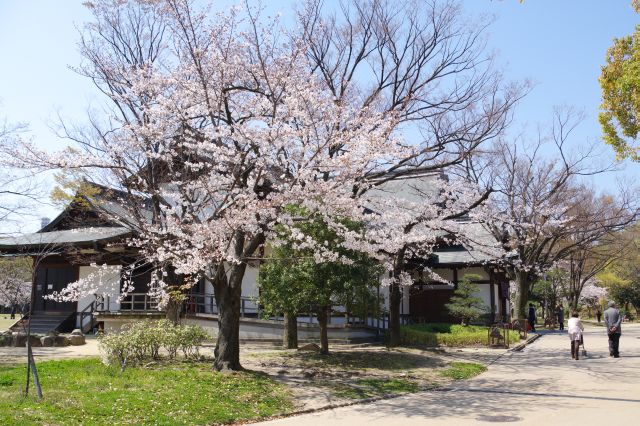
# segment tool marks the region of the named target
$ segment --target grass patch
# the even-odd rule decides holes
[[[352,399],[362,399],[391,394],[399,394],[412,393],[419,390],[418,385],[411,380],[399,378],[392,379],[366,378],[357,380],[353,383],[348,384],[340,383],[332,386],[332,392],[336,397]]]
[[[141,367],[130,367],[123,373],[103,365],[96,359],[82,359],[41,362],[38,369],[45,399],[39,402],[32,397],[22,398],[21,392],[26,372],[23,366],[0,366],[0,425],[71,425],[156,424],[160,425],[189,424],[217,424],[264,417],[288,411],[292,408],[290,396],[283,386],[260,374],[248,372],[225,374],[213,372],[209,362],[178,362]]]
[[[401,339],[403,344],[410,345],[437,346],[446,346],[457,347],[466,346],[487,345],[487,339],[488,327],[471,325],[465,326],[456,324],[440,323],[434,323],[430,324],[415,324],[402,326],[401,331]],[[516,343],[520,340],[517,332],[509,331],[509,343]]]
[[[448,368],[439,372],[441,376],[449,378],[456,380],[462,380],[471,378],[476,376],[486,371],[487,369],[485,366],[477,363],[461,362],[452,362]]]

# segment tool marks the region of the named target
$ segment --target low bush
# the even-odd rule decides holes
[[[141,321],[125,325],[120,333],[113,333],[102,336],[99,341],[100,348],[103,355],[103,362],[109,365],[119,365],[123,371],[127,365],[136,364],[148,359],[159,359],[160,351],[164,348],[170,360],[175,358],[179,349],[186,358],[199,356],[199,347],[209,336],[201,327],[192,325],[175,325],[166,319],[158,321]]]
[[[471,325],[465,326],[455,324],[443,323],[432,323],[430,324],[416,324],[403,326],[401,329],[401,340],[403,344],[408,345],[433,346],[462,346],[485,345],[488,343],[487,338],[488,327]],[[514,343],[520,340],[517,333],[513,331],[509,333],[509,339],[510,343]]]
[[[180,344],[180,348],[183,353],[184,357],[199,357],[199,347],[205,339],[206,340],[209,336],[201,327],[195,326],[182,326],[177,328],[178,340]]]

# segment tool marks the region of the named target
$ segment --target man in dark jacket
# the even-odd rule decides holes
[[[527,315],[528,322],[531,328],[531,331],[535,332],[536,331],[535,327],[536,321],[536,311],[534,306],[533,303],[529,303],[528,316]]]
[[[559,330],[562,331],[564,330],[564,309],[562,304],[559,304],[557,308],[556,309],[556,314],[559,327]]]
[[[611,300],[608,304],[609,308],[604,313],[604,320],[608,335],[609,345],[609,352],[611,357],[619,358],[619,341],[621,334],[621,327],[622,317],[618,309],[615,308],[615,303]]]

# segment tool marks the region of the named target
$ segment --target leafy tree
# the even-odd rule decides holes
[[[536,281],[533,286],[533,296],[543,302],[547,309],[545,316],[549,316],[553,315],[555,307],[566,297],[568,274],[564,269],[558,268],[554,268],[549,271],[541,278]]]
[[[458,288],[454,291],[454,295],[449,303],[445,305],[453,317],[460,319],[463,326],[469,325],[470,322],[476,320],[482,316],[487,310],[486,306],[481,298],[477,297],[479,290],[479,286],[471,281],[483,279],[481,276],[474,274],[466,274],[458,284]]]
[[[285,239],[285,243],[273,249],[269,260],[261,266],[259,278],[260,292],[260,301],[266,315],[278,315],[284,311],[286,321],[284,341],[285,346],[289,348],[297,346],[296,318],[299,312],[310,311],[317,313],[320,328],[321,354],[329,353],[327,326],[332,305],[342,304],[348,308],[357,305],[354,301],[359,299],[365,303],[376,303],[370,288],[377,284],[381,271],[374,261],[362,253],[340,248],[341,241],[334,231],[330,229],[324,221],[317,217],[299,221],[297,239],[302,239],[306,236],[325,242],[327,249],[339,253],[342,259],[338,261],[317,261],[311,249],[300,248],[291,234]],[[355,229],[360,228],[360,225],[345,221],[345,226]],[[293,209],[298,216],[306,216],[301,209]]]
[[[630,158],[636,161],[640,160],[638,149],[636,144],[640,127],[640,74],[640,26],[637,26],[633,34],[623,37],[614,39],[613,44],[607,51],[606,63],[603,67],[599,80],[602,93],[602,101],[599,119],[606,143],[612,146],[620,158]],[[632,4],[636,11],[640,11],[640,2],[634,0]]]
[[[609,285],[608,292],[609,296],[621,306],[623,306],[626,312],[630,313],[629,305],[633,306],[637,315],[640,315],[640,281],[630,281],[626,282],[619,282]]]
[[[637,313],[640,314],[640,227],[637,225],[624,231],[621,236],[621,239],[631,240],[631,243],[627,245],[623,255],[618,258],[608,266],[604,272],[598,275],[598,280],[607,290],[608,296],[622,306],[623,306],[628,313],[630,305],[634,307]]]
[[[613,300],[628,313],[630,312],[630,306],[633,306],[637,315],[640,315],[640,280],[625,279],[613,270],[609,270],[598,277],[603,286],[606,288],[608,297]]]

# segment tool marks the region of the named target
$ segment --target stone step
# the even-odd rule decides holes
[[[48,314],[36,313],[31,318],[31,323],[30,327],[32,333],[48,333],[49,331],[56,330],[69,316],[69,314]],[[18,323],[9,329],[12,331],[23,331],[23,323]],[[24,326],[26,326],[25,322]]]

